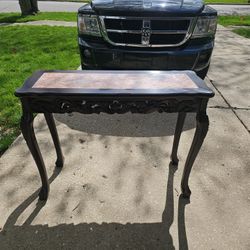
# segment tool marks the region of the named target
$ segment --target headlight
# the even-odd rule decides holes
[[[217,17],[215,16],[211,17],[199,17],[197,20],[196,26],[195,26],[192,37],[203,37],[213,35],[215,34],[217,26]]]
[[[100,30],[97,17],[96,16],[84,15],[78,15],[78,29],[80,34],[92,35],[97,36],[101,36],[100,31]]]

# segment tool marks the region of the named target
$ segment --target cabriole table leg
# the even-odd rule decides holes
[[[56,163],[56,167],[63,167],[64,162],[64,158],[62,152],[58,135],[54,119],[52,113],[44,113],[45,118],[49,128],[53,141],[56,150],[57,158]]]
[[[42,187],[39,193],[39,199],[42,200],[47,200],[49,192],[49,184],[46,170],[42,156],[35,136],[33,125],[34,115],[30,112],[25,112],[24,110],[21,120],[21,129],[23,136],[34,159],[38,168],[42,183]]]
[[[185,163],[182,179],[181,183],[181,187],[183,195],[185,198],[189,198],[191,194],[191,192],[188,185],[188,181],[191,170],[194,162],[199,151],[206,136],[208,130],[209,122],[208,117],[205,112],[201,112],[203,113],[198,113],[196,117],[196,129],[192,144]]]
[[[171,156],[171,164],[177,166],[179,161],[177,154],[180,138],[182,131],[186,115],[186,113],[185,112],[181,112],[177,114],[179,115],[178,116],[175,130],[173,146]]]

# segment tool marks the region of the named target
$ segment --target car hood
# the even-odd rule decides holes
[[[202,0],[93,0],[91,4],[93,9],[97,12],[101,12],[103,15],[106,12],[110,13],[121,12],[127,12],[128,16],[132,12],[141,12],[145,13],[150,12],[157,12],[174,14],[178,13],[183,14],[181,13],[190,14],[196,14],[201,13],[204,7],[204,4]]]

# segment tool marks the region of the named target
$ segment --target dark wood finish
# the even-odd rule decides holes
[[[191,193],[187,183],[195,159],[206,135],[208,128],[208,118],[206,114],[207,102],[214,94],[194,72],[190,71],[121,71],[48,71],[44,72],[40,71],[30,77],[24,84],[22,88],[18,89],[14,94],[21,99],[23,111],[23,115],[21,121],[21,127],[23,135],[37,165],[41,177],[42,188],[38,197],[42,200],[46,200],[48,196],[49,188],[48,180],[44,164],[35,136],[33,126],[33,113],[44,113],[55,147],[57,155],[56,166],[62,168],[64,160],[55,124],[52,113],[64,113],[79,112],[84,114],[101,113],[115,114],[116,113],[121,114],[129,112],[135,113],[166,112],[179,112],[174,138],[174,141],[171,156],[172,164],[177,165],[178,161],[177,153],[180,138],[185,118],[187,112],[192,112],[197,114],[197,123],[195,135],[185,164],[181,186],[184,197],[189,197]],[[110,83],[113,78],[113,84]],[[72,88],[70,84],[72,80]]]
[[[62,152],[58,135],[54,119],[52,113],[44,113],[45,118],[49,128],[53,141],[56,150],[57,158],[57,159],[55,163],[56,165],[56,167],[63,167],[64,162],[64,158]]]
[[[39,193],[39,196],[40,200],[47,200],[49,192],[49,185],[48,178],[46,170],[44,163],[35,135],[33,125],[34,116],[32,115],[34,114],[29,111],[28,102],[22,101],[23,109],[23,114],[22,116],[20,125],[23,136],[34,159],[38,168],[41,179],[42,185],[42,187]]]
[[[207,114],[206,115],[207,100],[203,100],[201,104],[201,107],[197,114],[196,119],[196,129],[192,143],[190,150],[188,154],[184,168],[181,184],[181,186],[182,192],[184,197],[189,198],[191,194],[191,192],[188,185],[188,181],[191,171],[193,164],[205,138],[208,131],[209,121]]]
[[[179,146],[179,142],[183,127],[186,115],[186,113],[182,112],[181,111],[178,115],[177,122],[175,130],[173,146],[171,155],[172,165],[178,165],[179,160],[177,156],[178,146]]]

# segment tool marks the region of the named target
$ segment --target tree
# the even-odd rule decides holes
[[[19,4],[21,9],[22,15],[34,15],[39,12],[38,8],[38,4],[37,0],[19,0]]]

